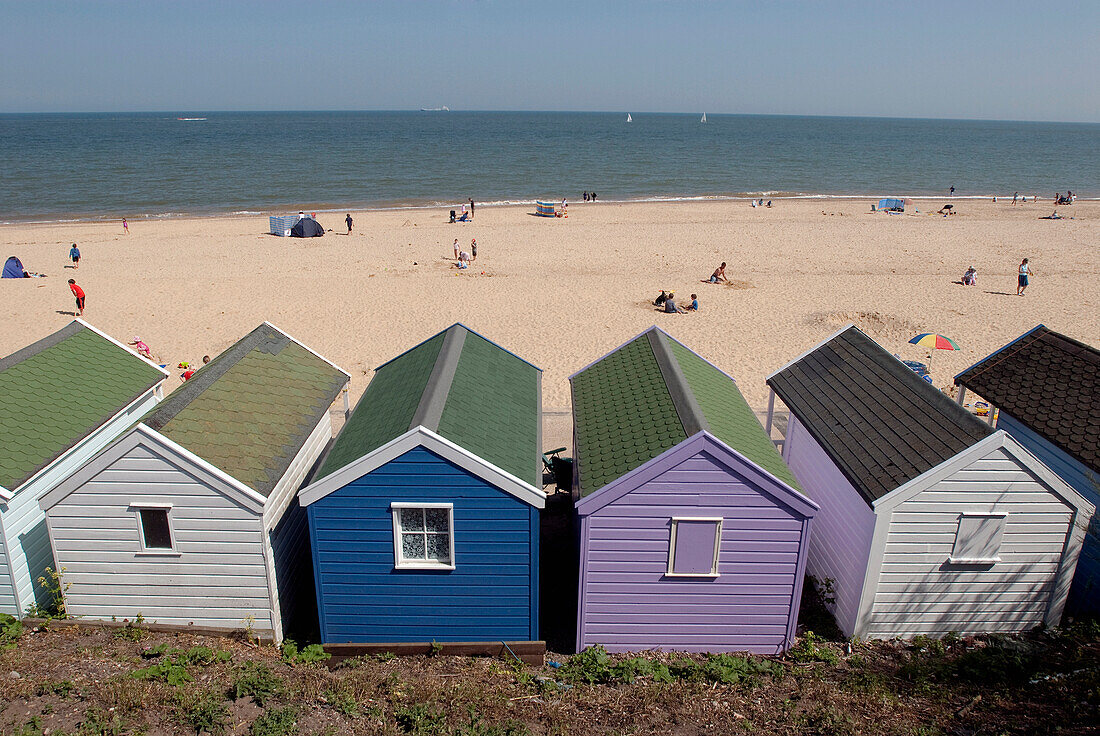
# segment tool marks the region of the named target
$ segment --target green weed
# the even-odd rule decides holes
[[[322,646],[318,644],[312,644],[300,649],[294,641],[290,639],[286,639],[281,648],[283,661],[290,665],[305,664],[312,664],[325,661],[331,658],[331,654],[325,652]]]
[[[346,688],[325,689],[322,694],[326,702],[337,712],[348,717],[355,718],[359,713],[359,704],[353,693]]]
[[[129,677],[136,679],[163,682],[174,686],[178,686],[194,680],[184,667],[173,661],[162,661],[144,668],[131,671]]]
[[[287,706],[282,708],[265,712],[251,724],[250,731],[251,736],[286,736],[296,732],[297,718],[297,710],[292,706]]]
[[[178,697],[176,708],[181,720],[197,733],[204,733],[217,736],[226,732],[229,719],[229,711],[222,697],[214,692],[190,692],[182,691]]]
[[[265,664],[253,661],[249,661],[240,666],[234,676],[231,692],[234,699],[239,699],[250,695],[256,703],[263,706],[270,700],[284,691],[284,684],[281,678],[277,675]]]
[[[0,614],[0,649],[5,649],[12,648],[16,646],[23,633],[23,626],[21,622],[13,616],[6,614]]]
[[[418,703],[411,706],[398,708],[395,714],[396,723],[403,733],[423,735],[432,734],[440,734],[444,732],[445,724],[445,715],[441,712],[424,703]]]
[[[820,662],[834,664],[839,661],[839,655],[812,631],[806,631],[804,635],[799,639],[796,645],[788,650],[788,654],[794,661],[799,663]]]

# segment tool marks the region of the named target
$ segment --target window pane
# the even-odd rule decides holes
[[[427,558],[446,563],[450,563],[450,536],[447,534],[429,534],[427,538],[428,550]]]
[[[423,509],[417,508],[403,508],[399,510],[400,525],[403,531],[424,531]]]
[[[421,560],[425,559],[425,540],[423,534],[413,533],[415,534],[402,534],[401,540],[402,546],[402,555],[405,560]]]
[[[710,574],[716,569],[715,560],[715,538],[718,528],[718,521],[697,521],[679,520],[674,522],[676,526],[676,547],[672,552],[673,557],[672,572],[678,574]]]
[[[433,532],[449,532],[449,509],[442,509],[430,508],[426,509],[427,525],[427,530]]]
[[[966,560],[983,560],[997,558],[1005,521],[1004,517],[962,516],[960,520],[956,538],[951,558]]]
[[[167,510],[159,509],[142,509],[140,514],[145,549],[172,549]]]

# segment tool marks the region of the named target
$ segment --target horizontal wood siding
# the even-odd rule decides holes
[[[532,566],[537,564],[537,514],[530,513],[531,506],[419,446],[307,507],[314,560],[323,643],[524,640],[537,639],[537,611],[533,610]],[[395,570],[391,502],[454,503],[455,570]]]
[[[784,650],[792,604],[805,521],[705,452],[698,452],[586,517],[583,528],[578,646],[601,644],[610,651],[661,649],[688,651],[746,651],[774,653]],[[722,517],[718,578],[666,577],[672,517]]]
[[[184,466],[158,456],[145,447],[137,446],[76,489],[48,512],[55,553],[67,584],[66,601],[69,614],[92,619],[132,618],[139,613],[151,622],[221,628],[245,628],[247,619],[256,631],[272,631],[269,591],[263,551],[262,517],[205,485]],[[128,507],[137,500],[173,503],[169,518],[179,556],[142,554],[136,513]]]
[[[36,601],[44,606],[48,601],[48,594],[36,581],[45,574],[45,567],[55,567],[44,514],[37,500],[72,474],[114,440],[157,403],[154,388],[147,392],[125,410],[90,434],[56,460],[54,464],[20,488],[15,497],[4,507],[0,507],[0,517],[12,556],[11,562],[15,577],[15,588],[18,610],[23,611]]]
[[[874,512],[807,430],[793,414],[790,418],[784,446],[785,459],[807,496],[819,504],[820,509],[814,518],[806,570],[820,581],[831,580],[836,601],[832,608],[837,623],[846,636],[851,636],[855,628],[875,523]]]
[[[881,570],[866,635],[877,639],[921,634],[940,636],[952,631],[962,634],[1023,631],[1042,623],[1048,607],[1073,512],[1008,453],[999,447],[896,507],[890,519]],[[1007,513],[999,555],[1002,561],[987,567],[948,565],[962,513]]]
[[[19,609],[17,603],[6,551],[7,546],[2,535],[2,528],[0,528],[0,613],[6,613],[10,615],[18,615],[22,613]]]
[[[1072,457],[1064,451],[1002,411],[998,417],[997,428],[1004,430],[1061,477],[1097,509],[1087,524],[1087,529],[1065,612],[1079,615],[1100,613],[1100,475]]]

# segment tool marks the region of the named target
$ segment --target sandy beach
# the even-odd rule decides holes
[[[302,240],[267,235],[267,216],[131,221],[129,236],[118,223],[2,225],[3,256],[18,255],[28,270],[48,274],[48,278],[0,281],[0,355],[6,355],[66,325],[76,311],[66,281],[74,277],[87,293],[86,321],[123,341],[139,336],[168,367],[216,354],[266,319],[352,373],[352,401],[363,392],[376,366],[458,320],[543,368],[548,447],[568,440],[569,374],[655,323],[730,373],[755,409],[767,405],[766,376],[851,321],[903,358],[926,361],[927,351],[906,342],[918,332],[939,332],[956,340],[959,352],[938,352],[930,363],[936,386],[946,387],[954,374],[1040,322],[1094,346],[1100,343],[1100,202],[1082,202],[1059,210],[1075,219],[1041,220],[1053,210],[1049,200],[1014,207],[1007,201],[958,200],[954,217],[935,216],[940,200],[915,200],[920,213],[870,214],[868,200],[782,200],[769,210],[738,201],[571,204],[568,219],[534,218],[533,207],[478,208],[472,224],[448,224],[445,210],[354,211],[355,231],[347,237],[342,213],[319,213],[327,237]],[[658,314],[651,302],[661,289],[673,289],[681,305],[698,293],[701,312],[684,315]],[[479,257],[467,272],[453,268],[453,239],[466,249],[476,237]],[[1028,256],[1033,274],[1026,297],[1016,297],[1017,265]],[[700,284],[724,260],[731,285]],[[69,246],[76,241],[83,256],[79,269],[67,268]],[[978,285],[965,288],[957,282],[971,264],[978,270]]]

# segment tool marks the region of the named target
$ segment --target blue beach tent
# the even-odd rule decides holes
[[[878,211],[887,211],[904,212],[904,200],[896,198],[884,198],[879,201],[877,207]]]
[[[12,256],[7,259],[3,268],[2,278],[23,278],[26,276],[25,271],[21,262],[17,257]]]

